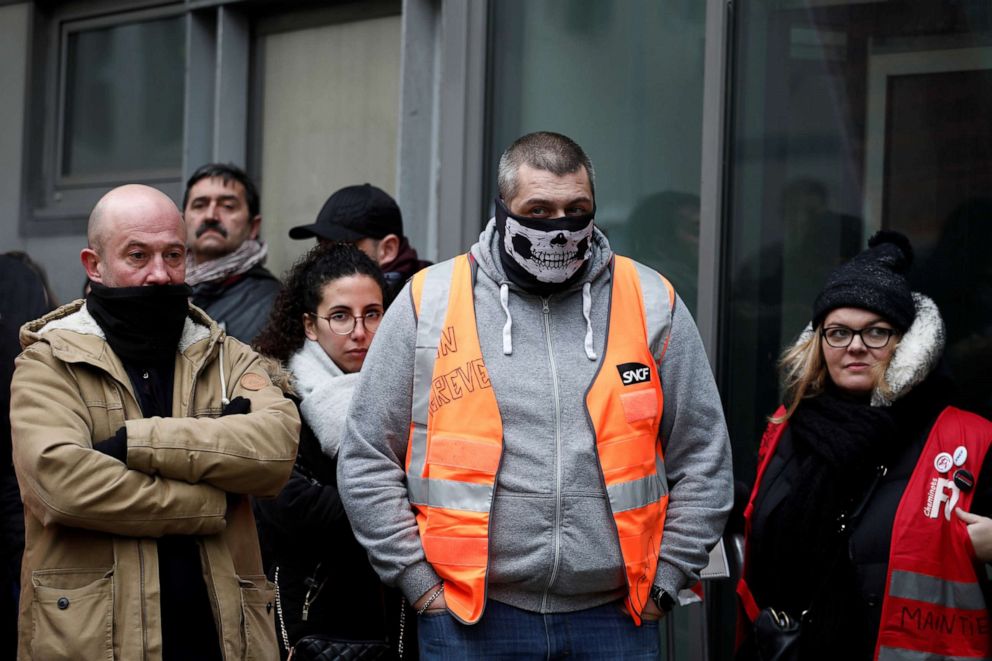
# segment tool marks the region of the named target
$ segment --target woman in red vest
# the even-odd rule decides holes
[[[992,557],[992,481],[992,422],[950,406],[953,390],[936,369],[944,347],[944,325],[933,301],[910,290],[904,274],[912,262],[912,249],[905,236],[882,231],[870,239],[868,249],[832,272],[814,304],[812,322],[781,358],[785,404],[773,415],[760,445],[758,475],[745,513],[746,547],[744,577],[739,584],[738,660],[771,659],[773,646],[791,640],[790,654],[776,659],[992,659],[990,564]],[[798,625],[798,635],[787,634]]]

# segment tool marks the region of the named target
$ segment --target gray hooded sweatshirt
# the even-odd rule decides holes
[[[506,278],[500,261],[494,220],[490,222],[470,251],[478,265],[474,296],[481,349],[502,419],[503,451],[490,520],[488,598],[534,612],[568,612],[592,607],[622,598],[627,592],[621,553],[599,466],[594,434],[585,409],[585,394],[597,371],[607,331],[611,281],[609,243],[597,229],[584,275],[574,286],[544,298],[520,290]],[[385,583],[399,586],[412,603],[441,580],[425,558],[413,512],[407,498],[404,468],[410,422],[416,330],[416,318],[407,284],[389,309],[370,347],[349,413],[338,465],[339,490],[356,535]],[[655,584],[672,594],[695,583],[721,533],[732,502],[731,453],[721,404],[696,326],[681,300],[677,298],[666,352],[660,370],[664,399],[661,433],[670,496]]]

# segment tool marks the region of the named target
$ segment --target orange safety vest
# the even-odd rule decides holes
[[[409,499],[415,513],[426,558],[444,580],[446,606],[457,619],[468,624],[477,622],[485,609],[490,513],[502,452],[503,424],[484,362],[475,319],[473,291],[474,265],[468,254],[418,272],[412,280],[410,292],[418,319],[410,433],[405,466]],[[666,348],[675,291],[659,274],[619,255],[613,261],[608,340],[600,365],[586,396],[586,406],[596,437],[598,456],[624,562],[628,591],[626,606],[637,625],[655,576],[668,497],[659,432],[663,400],[658,368]],[[646,372],[627,373],[611,367],[630,364],[635,371],[650,367]]]
[[[938,417],[900,500],[893,524],[886,588],[874,658],[878,661],[918,661],[922,659],[992,659],[992,635],[988,607],[979,582],[973,548],[965,525],[953,512],[954,506],[969,511],[975,489],[961,490],[954,483],[954,472],[964,467],[977,476],[992,442],[992,423],[976,415],[949,406]],[[749,536],[755,496],[786,425],[771,423],[762,441],[757,480],[745,513],[745,534]],[[748,623],[754,621],[760,610],[745,580],[741,578],[737,587],[742,613],[738,621],[738,644],[742,640]],[[774,416],[782,416],[785,408],[780,408]],[[943,455],[939,470],[936,458]]]

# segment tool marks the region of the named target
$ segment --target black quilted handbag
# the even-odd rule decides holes
[[[754,623],[754,633],[759,659],[763,661],[799,661],[799,645],[801,630],[801,620],[797,620],[789,616],[785,611],[781,611],[771,608],[763,608]]]
[[[295,644],[289,658],[293,661],[366,661],[391,660],[397,658],[387,641],[352,641],[320,635],[310,635],[302,638]]]

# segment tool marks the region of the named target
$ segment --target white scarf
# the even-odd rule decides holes
[[[306,339],[302,348],[291,357],[288,364],[294,388],[301,399],[300,411],[303,418],[315,434],[324,453],[331,458],[336,457],[344,432],[345,420],[359,373],[346,374],[331,360],[316,341]]]

